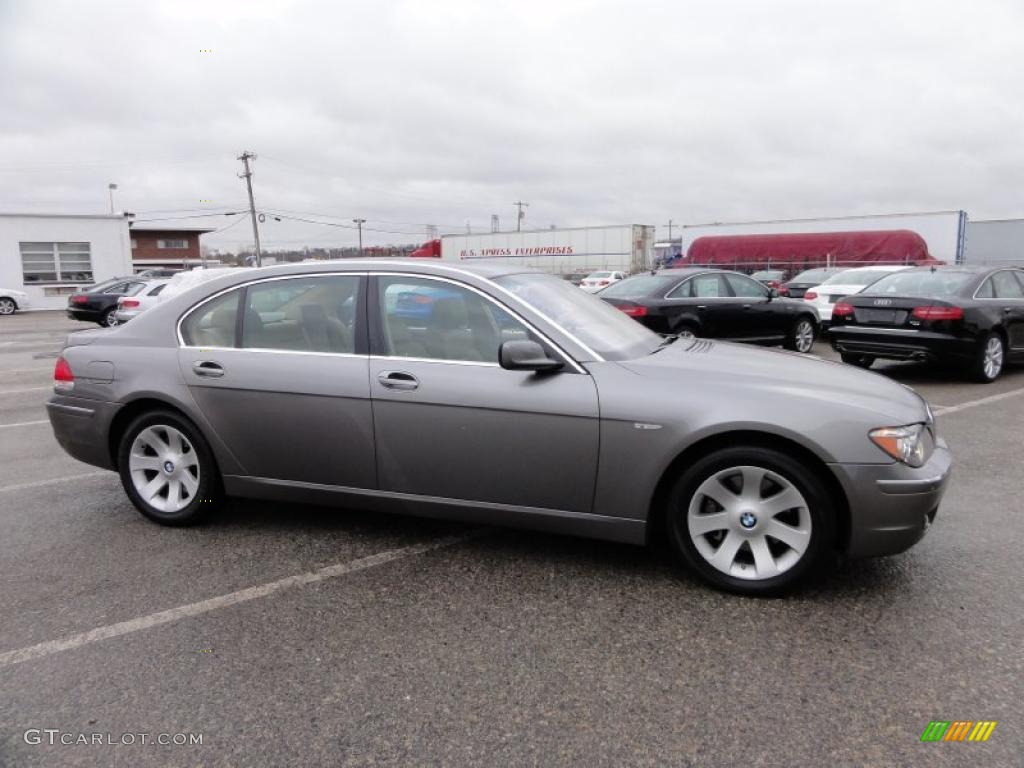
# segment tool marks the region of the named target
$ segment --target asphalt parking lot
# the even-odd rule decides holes
[[[923,542],[903,556],[843,565],[833,577],[785,600],[749,599],[716,593],[674,567],[660,551],[532,533],[487,529],[341,510],[234,501],[205,527],[166,529],[146,521],[131,507],[115,475],[78,463],[60,451],[45,420],[54,358],[67,331],[90,328],[51,312],[0,318],[0,765],[564,765],[613,766],[1024,765],[1024,608],[1021,548],[1024,544],[1024,370],[1012,369],[993,385],[974,385],[913,365],[879,366],[879,371],[918,388],[937,408],[939,427],[957,457],[954,478],[935,524]],[[987,743],[920,743],[921,732],[933,720],[998,720]],[[46,729],[119,742],[134,734],[133,744],[47,744]],[[202,745],[142,744],[139,734],[201,734]]]

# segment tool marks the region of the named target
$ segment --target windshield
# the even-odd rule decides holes
[[[871,284],[885,276],[893,274],[892,270],[846,270],[836,274],[824,281],[821,285],[843,285],[866,286]]]
[[[827,269],[812,269],[801,273],[792,279],[792,282],[797,283],[811,282],[820,283],[828,278],[829,275],[833,274],[833,270]]]
[[[497,284],[522,300],[607,360],[626,360],[643,356],[659,348],[662,338],[600,299],[550,275],[528,273],[503,276],[494,280]]]
[[[662,295],[674,285],[683,279],[684,275],[642,275],[623,280],[612,285],[600,293],[603,298],[635,299],[648,297],[654,295]]]
[[[893,273],[875,283],[871,288],[871,295],[879,294],[931,298],[940,298],[949,297],[957,293],[973,276],[971,272],[951,271],[929,271],[913,271]]]

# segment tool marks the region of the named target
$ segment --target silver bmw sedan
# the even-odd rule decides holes
[[[818,359],[697,338],[660,337],[600,300],[552,276],[501,267],[424,261],[347,260],[240,270],[183,292],[122,327],[73,333],[57,362],[49,416],[58,442],[75,458],[119,473],[126,493],[143,515],[165,525],[193,524],[215,513],[224,495],[324,504],[530,528],[639,544],[663,534],[680,561],[714,586],[741,593],[768,594],[788,590],[842,555],[861,557],[901,553],[920,539],[935,517],[952,462],[926,402],[912,390],[875,374]]]

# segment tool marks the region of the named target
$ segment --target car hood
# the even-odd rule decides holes
[[[801,354],[699,338],[682,339],[644,358],[623,362],[622,365],[634,373],[650,379],[671,382],[676,388],[681,383],[729,396],[763,402],[766,410],[778,406],[781,399],[788,406],[790,402],[802,400],[824,404],[836,408],[849,408],[877,414],[884,419],[879,425],[900,425],[927,421],[928,413],[925,401],[910,388],[877,374],[847,365]]]

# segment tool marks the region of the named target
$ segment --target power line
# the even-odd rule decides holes
[[[137,223],[159,221],[167,221],[214,217],[235,215],[247,212],[244,210],[238,210],[236,211],[229,211],[213,213],[188,215],[184,216],[161,217],[156,218],[133,219]]]

